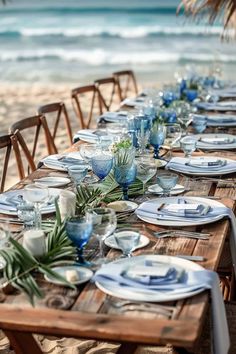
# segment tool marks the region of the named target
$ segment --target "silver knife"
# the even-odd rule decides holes
[[[174,256],[188,260],[200,262],[208,260],[204,257],[202,256],[188,255],[184,255],[178,254]]]

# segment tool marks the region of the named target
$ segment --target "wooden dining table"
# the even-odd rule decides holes
[[[36,307],[32,307],[24,294],[18,292],[0,293],[0,327],[8,337],[16,353],[37,354],[37,345],[31,333],[81,338],[89,338],[108,342],[122,343],[117,353],[129,354],[134,353],[138,345],[150,345],[157,346],[169,344],[176,348],[179,353],[192,353],[198,344],[206,318],[210,300],[209,291],[204,291],[197,295],[185,299],[163,303],[170,311],[166,314],[135,309],[131,310],[114,306],[112,302],[117,300],[98,289],[92,281],[77,287],[76,291],[66,287],[52,284],[39,277],[38,281],[45,294],[45,299],[36,302]],[[210,238],[206,240],[177,237],[159,239],[154,235],[154,231],[161,231],[169,228],[140,221],[133,213],[126,222],[140,229],[141,233],[148,237],[150,241],[146,247],[135,251],[134,256],[143,254],[200,256],[205,259],[197,263],[207,269],[217,271],[221,258],[224,246],[229,236],[230,222],[225,218],[213,223],[197,226],[189,226],[184,229],[211,234]],[[236,174],[217,177],[197,177],[191,176],[187,179],[184,175],[179,175],[179,183],[187,184],[186,192],[181,195],[190,196],[207,197],[218,200],[231,209],[235,210],[236,191]],[[66,172],[57,172],[42,166],[13,188],[22,188],[36,178],[55,175],[61,175],[66,176]],[[85,253],[89,259],[93,259],[97,253],[97,243],[92,239],[88,245]],[[210,152],[205,154],[212,156],[216,155],[236,159],[235,152]],[[121,254],[117,249],[107,249],[107,258],[115,259]],[[70,147],[70,151],[77,149],[79,142]],[[205,153],[201,151],[194,154],[201,157]],[[17,232],[18,225],[13,225],[13,229]],[[181,155],[181,151],[177,151],[173,154]],[[0,216],[8,218],[5,214]]]

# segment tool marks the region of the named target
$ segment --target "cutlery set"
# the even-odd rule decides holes
[[[198,239],[205,240],[209,240],[209,239],[211,235],[210,233],[205,233],[188,231],[180,230],[168,230],[164,231],[158,232],[153,232],[153,235],[158,238],[161,239],[161,238],[176,237],[180,237]]]

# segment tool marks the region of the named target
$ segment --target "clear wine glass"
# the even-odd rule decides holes
[[[74,184],[74,188],[76,191],[77,185],[78,187],[85,178],[88,172],[88,168],[87,168],[83,166],[79,166],[73,165],[68,167],[68,173],[72,180]]]
[[[45,202],[46,202],[49,196],[49,191],[47,187],[48,186],[37,184],[30,184],[24,187],[24,196],[27,201],[33,203],[35,208],[35,228],[40,230],[41,226],[41,213],[40,206]]]
[[[144,201],[145,197],[146,184],[151,178],[155,176],[157,169],[156,161],[152,158],[154,157],[143,156],[136,159],[137,171],[137,178],[142,181],[143,185],[143,196],[139,202]]]
[[[191,158],[192,152],[194,152],[196,149],[197,140],[196,139],[194,136],[186,136],[180,140],[180,145],[184,152],[186,158]]]
[[[182,135],[182,131],[180,125],[178,124],[169,124],[167,125],[166,126],[166,137],[165,144],[169,145],[170,149],[170,157],[172,157],[172,150],[177,144],[177,147]]]
[[[99,254],[97,259],[95,259],[94,263],[97,264],[101,264],[106,262],[106,260],[104,256],[103,245],[105,239],[115,231],[117,225],[117,221],[116,214],[114,210],[110,208],[91,208],[86,211],[86,218],[89,223],[92,223],[93,227],[93,233],[98,240],[99,242]]]
[[[169,197],[170,195],[170,191],[176,186],[178,179],[178,175],[173,173],[163,172],[165,173],[162,173],[158,174],[157,179],[157,183],[163,190],[163,196],[165,197]]]
[[[124,257],[132,257],[132,252],[138,245],[140,241],[140,234],[139,230],[129,228],[126,228],[122,229],[118,229],[114,234],[114,238],[117,245],[122,251]]]
[[[66,232],[69,238],[73,243],[76,247],[77,253],[77,262],[81,264],[85,264],[88,263],[84,260],[83,255],[83,249],[84,247],[88,242],[91,236],[92,232],[92,222],[83,217],[80,218],[73,218],[67,221],[65,226]]]
[[[101,151],[101,150],[97,144],[82,144],[78,146],[79,152],[83,160],[92,168],[91,162],[93,157]],[[96,177],[93,175],[86,177],[86,182],[91,183],[95,183],[98,181]]]

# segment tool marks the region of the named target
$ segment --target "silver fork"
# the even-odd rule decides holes
[[[159,238],[174,237],[181,237],[199,239],[208,240],[210,236],[210,234],[208,233],[201,233],[188,231],[184,231],[180,230],[181,231],[175,230],[169,230],[171,231],[154,232],[153,235]]]

